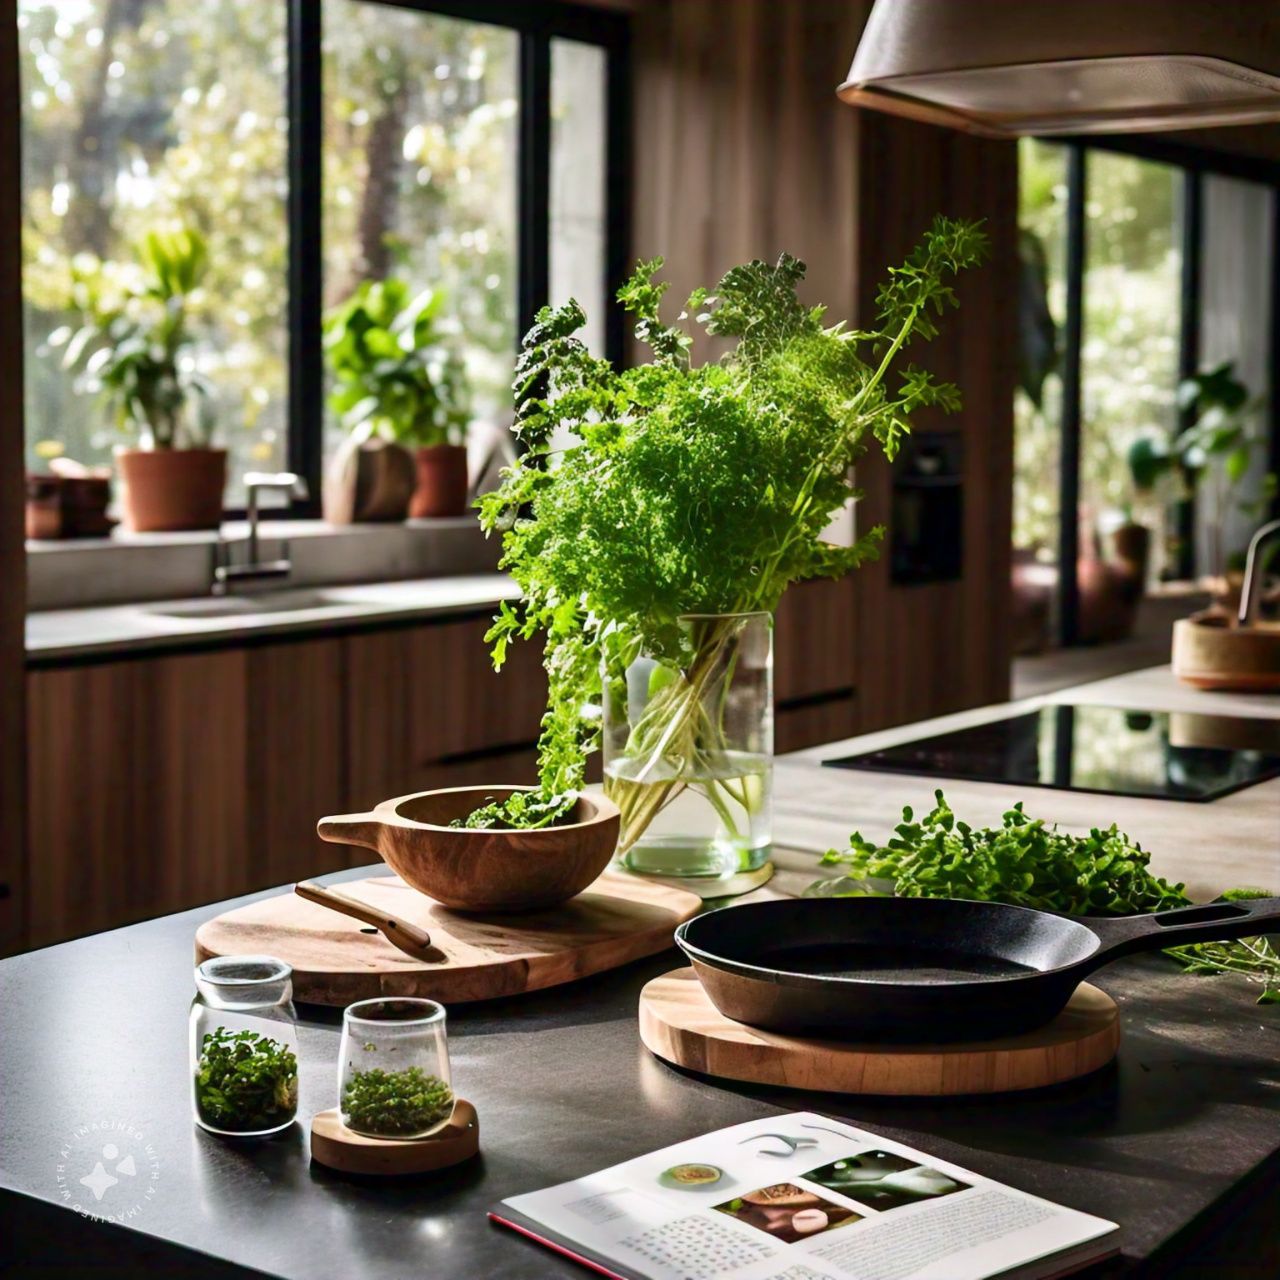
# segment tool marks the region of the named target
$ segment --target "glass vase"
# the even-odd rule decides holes
[[[622,811],[618,858],[631,871],[669,876],[722,878],[764,865],[771,849],[773,746],[772,662],[773,615],[758,613],[686,616],[680,620],[684,657],[680,664],[641,655],[621,675],[605,676],[603,739],[605,793]]]
[[[208,1131],[225,1136],[260,1137],[282,1131],[294,1122],[298,1105],[298,1045],[292,993],[292,971],[289,964],[269,956],[225,956],[205,960],[195,971],[197,994],[191,1007],[189,1037],[195,1122]]]
[[[445,1007],[431,1000],[414,998],[378,998],[355,1003],[345,1009],[340,1049],[338,1085],[342,1123],[352,1131],[374,1137],[393,1139],[423,1138],[447,1126],[454,1109],[447,1044]]]

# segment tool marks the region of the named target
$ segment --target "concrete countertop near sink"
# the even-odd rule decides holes
[[[517,599],[519,590],[507,575],[487,573],[352,585],[283,587],[250,595],[205,596],[176,600],[35,612],[28,615],[25,635],[29,665],[46,665],[69,659],[150,650],[169,650],[232,642],[245,637],[296,633],[485,610],[505,599]]]

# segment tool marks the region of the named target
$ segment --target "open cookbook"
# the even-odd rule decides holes
[[[1069,1274],[1116,1251],[1116,1224],[1053,1204],[822,1115],[801,1112],[749,1122],[662,1149],[581,1179],[504,1200],[489,1217],[608,1276],[637,1280],[978,1280],[997,1276],[1033,1280]]]

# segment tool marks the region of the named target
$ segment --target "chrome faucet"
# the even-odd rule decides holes
[[[1264,525],[1256,531],[1249,544],[1247,553],[1244,580],[1239,604],[1238,623],[1242,626],[1252,625],[1257,619],[1261,601],[1264,577],[1261,556],[1262,547],[1280,535],[1280,519]]]
[[[244,564],[231,564],[229,544],[220,537],[215,544],[212,592],[215,596],[226,595],[229,589],[238,584],[289,577],[291,567],[287,540],[282,543],[281,559],[261,562],[259,548],[260,496],[263,491],[282,491],[300,496],[306,496],[305,482],[293,472],[269,473],[249,472],[244,478],[247,495],[247,513],[249,528],[247,540],[247,558]]]

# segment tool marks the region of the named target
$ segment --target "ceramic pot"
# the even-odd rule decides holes
[[[1145,525],[1129,522],[1115,529],[1111,536],[1115,560],[1126,576],[1126,594],[1134,599],[1140,599],[1145,590],[1151,548],[1151,532]]]
[[[129,530],[137,532],[217,529],[221,525],[226,474],[226,451],[219,449],[166,449],[146,450],[126,449],[116,453],[116,462],[122,482],[121,504],[124,523]]]
[[[406,449],[392,442],[376,438],[362,441],[349,436],[337,449],[326,471],[323,487],[323,515],[327,523],[342,525],[358,522],[399,522],[406,518],[415,483],[413,458]]]
[[[1258,622],[1248,626],[1238,626],[1234,619],[1216,610],[1210,609],[1175,622],[1173,630],[1172,665],[1175,676],[1183,682],[1200,688],[1254,692],[1280,690],[1280,622]]]
[[[460,445],[442,444],[417,448],[415,458],[416,485],[409,506],[410,518],[460,517],[466,512],[468,483],[467,449]]]
[[[393,871],[412,887],[450,908],[481,912],[520,912],[555,906],[581,893],[605,870],[618,841],[619,809],[600,795],[581,794],[568,823],[535,830],[473,830],[449,825],[492,800],[500,801],[525,788],[472,786],[421,792],[384,801],[370,812],[321,818],[316,829],[323,840],[375,849]]]

